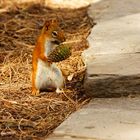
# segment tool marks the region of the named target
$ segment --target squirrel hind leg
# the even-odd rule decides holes
[[[60,94],[64,92],[64,90],[59,88],[56,88],[56,93]]]
[[[38,96],[40,94],[40,90],[39,89],[35,89],[35,87],[32,91],[32,95],[34,96]]]

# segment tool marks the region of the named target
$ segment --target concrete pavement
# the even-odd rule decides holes
[[[80,110],[73,114],[56,129],[53,134],[48,140],[140,140],[140,97],[135,97],[137,98],[109,98],[111,99],[105,98],[93,99],[90,103]]]

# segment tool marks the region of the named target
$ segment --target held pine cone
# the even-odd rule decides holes
[[[58,46],[49,54],[48,59],[53,62],[58,62],[66,59],[71,55],[71,51],[69,46],[65,44],[62,44]]]

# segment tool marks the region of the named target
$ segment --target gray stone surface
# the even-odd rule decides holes
[[[97,25],[93,28],[91,33],[88,38],[90,48],[86,50],[83,54],[83,56],[86,62],[89,63],[90,63],[95,55],[107,54],[130,53],[135,53],[140,52],[140,23],[140,13],[138,14],[130,15],[123,17],[115,19],[109,21],[105,21],[101,23],[97,23]]]
[[[89,9],[89,13],[90,17],[96,20],[97,22],[98,23],[110,20],[116,19],[122,17],[128,16],[129,15],[133,15],[139,13],[140,13],[140,1],[138,0],[101,0],[96,3],[91,4],[91,7]],[[94,1],[92,0],[89,2],[91,3]]]
[[[123,53],[131,53],[140,52],[140,38],[139,40],[140,32],[140,5],[140,1],[138,0],[119,0],[121,1],[115,0],[101,0],[100,2],[92,4],[90,8],[89,9],[89,14],[97,23],[97,25],[93,28],[91,33],[88,39],[90,46],[90,48],[83,53],[83,58],[84,56],[85,61],[92,62],[94,56],[98,54]]]
[[[87,94],[90,96],[99,97],[116,97],[125,96],[131,94],[140,94],[140,55],[139,53],[136,53],[132,54],[110,54],[95,56],[95,58],[87,67],[87,76],[85,80],[84,85],[86,93]]]
[[[115,98],[107,99],[109,98],[103,99],[93,99],[90,103],[80,110],[73,114],[64,122],[57,128],[53,134],[53,137],[47,140],[60,140],[58,139],[67,140],[118,140],[140,140],[140,97],[135,97],[137,98]]]
[[[107,75],[97,75],[89,76],[86,81],[85,84],[85,86],[86,94],[91,97],[117,97],[132,96],[140,94],[140,75],[125,76],[119,75],[109,75],[105,74]]]
[[[87,94],[91,96],[98,97],[118,97],[123,95],[134,94],[140,94],[140,23],[140,1],[136,0],[130,1],[132,0],[124,0],[120,1],[114,0],[104,0],[96,4],[93,4],[89,10],[90,17],[96,16],[97,25],[92,29],[91,33],[88,38],[90,48],[83,52],[83,59],[87,66],[87,75],[84,86]],[[100,13],[96,14],[99,9]]]
[[[95,56],[93,61],[88,64],[87,73],[90,75],[92,75],[94,71],[94,74],[100,74],[117,75],[132,76],[130,75],[140,74],[140,53],[129,53],[127,54],[111,54],[101,55],[97,55]]]

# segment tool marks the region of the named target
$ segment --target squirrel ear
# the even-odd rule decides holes
[[[46,29],[47,31],[48,29],[48,28],[50,25],[50,20],[46,20],[48,21],[45,21],[44,26]]]
[[[58,22],[58,20],[56,19],[49,19],[51,20],[46,20],[44,24],[44,26],[46,29],[47,31],[48,29],[48,27],[52,24],[57,24]]]

